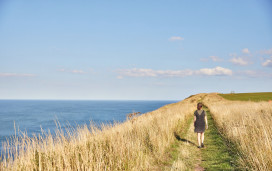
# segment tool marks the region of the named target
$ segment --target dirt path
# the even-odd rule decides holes
[[[171,169],[172,170],[192,170],[201,171],[205,169],[201,166],[202,157],[201,159],[201,150],[197,148],[197,143],[196,136],[194,132],[194,128],[193,121],[192,119],[187,132],[183,137],[176,136],[179,142],[178,152],[179,150],[178,158],[177,160],[173,162]]]
[[[212,117],[208,108],[204,108],[204,110],[206,110],[209,127],[210,128],[205,131],[205,141],[204,139],[205,148],[201,150],[201,154],[203,159],[201,165],[205,168],[209,169],[210,170],[235,170],[236,166],[236,160],[237,156],[235,156],[230,148],[228,143],[226,139],[220,134]]]
[[[209,127],[205,132],[205,141],[204,139],[205,148],[200,148],[202,149],[197,148],[197,136],[194,132],[193,118],[191,119],[187,133],[183,134],[183,136],[176,136],[179,142],[179,146],[177,147],[179,152],[178,159],[174,161],[170,169],[165,170],[193,170],[197,171],[208,170],[235,170],[235,156],[231,155],[227,146],[226,142],[222,136],[221,136],[216,127],[214,121],[211,116],[208,109],[204,108],[207,112]]]

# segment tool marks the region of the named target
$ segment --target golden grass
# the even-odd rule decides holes
[[[194,132],[194,127],[193,122],[191,122],[188,130],[184,136],[182,137],[184,140],[185,141],[180,141],[180,144],[177,150],[179,151],[177,159],[174,161],[170,169],[168,170],[175,170],[179,171],[184,170],[195,170],[196,167],[199,167],[199,165],[201,161],[201,150],[196,147],[197,141],[197,137],[195,133]],[[194,144],[194,145],[192,144],[193,142]]]
[[[263,102],[239,101],[232,101],[226,100],[220,96],[216,94],[208,94],[204,99],[204,103],[210,110],[212,115],[218,126],[228,139],[235,143],[241,155],[239,159],[239,162],[242,167],[251,170],[272,170],[272,103],[264,101]]]
[[[178,125],[180,125],[194,112],[197,101],[202,98],[205,94],[200,94],[174,104],[170,104],[152,112],[144,114],[140,116],[135,116],[123,123],[111,125],[105,125],[100,129],[90,124],[90,126],[85,125],[71,130],[67,130],[67,136],[61,128],[56,129],[56,136],[50,133],[46,133],[32,137],[22,134],[13,137],[12,141],[3,146],[6,152],[2,155],[3,159],[0,164],[0,170],[161,170],[160,164],[165,160],[167,150],[175,140],[174,133]]]

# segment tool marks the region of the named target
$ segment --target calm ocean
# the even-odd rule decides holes
[[[159,108],[167,104],[176,102],[178,101],[98,101],[92,100],[88,101],[56,100],[0,100],[0,140],[1,144],[6,138],[14,134],[14,121],[17,129],[19,127],[20,130],[28,133],[28,135],[32,135],[34,133],[40,133],[41,127],[45,130],[49,130],[52,132],[56,128],[55,121],[58,120],[62,125],[66,125],[67,121],[72,126],[88,124],[92,121],[98,124],[103,123],[112,123],[115,121],[122,122],[126,120],[126,116],[128,113],[137,112],[145,113]]]

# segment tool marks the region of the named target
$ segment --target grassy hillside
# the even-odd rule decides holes
[[[259,93],[242,93],[226,94],[217,94],[224,98],[229,100],[233,100],[248,101],[267,101],[272,100],[272,92],[263,92]]]
[[[16,135],[8,142],[2,145],[3,151],[0,162],[0,171],[11,170],[190,170],[206,168],[210,170],[222,168],[226,169],[234,167],[233,163],[243,170],[272,170],[272,129],[271,125],[272,121],[272,103],[263,100],[272,99],[272,93],[249,93],[231,94],[225,95],[233,98],[230,100],[252,100],[250,101],[233,101],[227,100],[215,93],[203,94],[205,93],[191,96],[180,102],[167,105],[156,110],[145,114],[128,117],[126,122],[109,125],[105,125],[100,129],[91,124],[81,126],[65,133],[60,127],[57,128],[55,134],[47,133],[30,137],[23,133],[18,131]],[[212,117],[209,116],[209,128],[205,135],[205,149],[198,149],[196,135],[193,131],[193,113],[199,101],[202,101],[207,108],[207,114],[211,114]],[[228,152],[232,152],[238,158],[228,156]],[[218,139],[223,134],[224,142]],[[234,144],[235,148],[229,151],[232,147],[228,144]],[[232,143],[225,144],[225,140]]]
[[[233,101],[227,100],[222,97],[215,94],[208,94],[204,99],[204,104],[208,107],[217,126],[217,129],[221,131],[226,138],[236,146],[236,151],[239,155],[238,162],[240,166],[241,170],[272,170],[272,129],[271,125],[272,121],[272,103],[268,103],[267,101],[261,101],[257,102],[251,101]],[[268,93],[259,93],[262,95],[257,97],[260,100],[269,99]],[[244,98],[253,97],[249,92],[248,95],[244,95]],[[242,99],[243,95],[237,98],[234,100]],[[258,93],[251,93],[256,95]]]
[[[113,125],[105,125],[100,129],[91,124],[78,127],[73,130],[68,130],[66,135],[62,129],[56,129],[55,134],[45,133],[33,137],[29,137],[25,134],[21,133],[13,137],[10,141],[3,145],[4,154],[2,154],[2,160],[0,160],[0,170],[92,170],[160,170],[164,162],[169,159],[169,149],[176,139],[173,132],[179,132],[185,129],[185,122],[191,117],[197,102],[203,95],[200,94],[177,103],[167,105],[157,110],[138,116],[128,117],[127,121],[123,123],[117,123]],[[185,166],[181,170],[188,170]]]

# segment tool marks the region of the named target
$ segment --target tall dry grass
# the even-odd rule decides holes
[[[200,94],[174,104],[167,105],[155,111],[131,118],[125,122],[120,124],[106,125],[99,129],[91,124],[90,126],[85,125],[72,130],[67,130],[67,134],[61,128],[57,128],[55,136],[48,132],[41,135],[30,137],[22,133],[13,137],[12,141],[3,146],[5,153],[2,155],[3,159],[0,164],[0,170],[160,170],[160,163],[166,160],[166,156],[167,150],[174,141],[175,138],[173,133],[178,129],[176,125],[181,125],[185,121],[187,117],[191,116],[196,104],[204,95]]]
[[[272,170],[272,103],[266,102],[254,102],[248,101],[244,102],[240,101],[232,101],[226,100],[220,96],[216,94],[208,94],[204,99],[204,103],[210,110],[218,126],[228,139],[235,143],[240,153],[239,163],[240,163],[242,167],[251,170]]]

